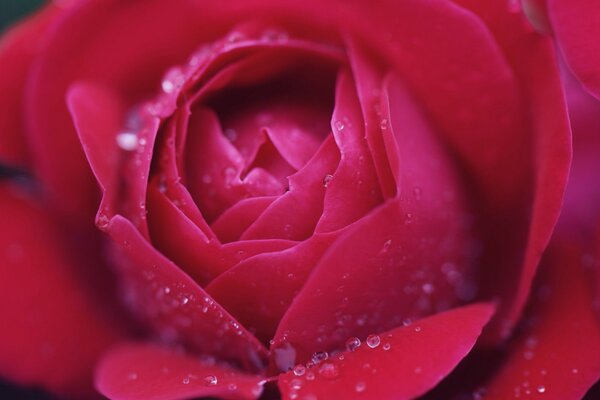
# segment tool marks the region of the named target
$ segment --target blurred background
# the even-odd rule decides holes
[[[4,30],[13,22],[33,11],[42,4],[45,2],[42,0],[0,0],[0,30]]]
[[[10,25],[32,12],[46,1],[41,0],[0,0],[0,32],[4,32]],[[0,399],[5,400],[51,400],[52,398],[41,391],[33,390],[28,390],[14,386],[4,381],[0,378]]]

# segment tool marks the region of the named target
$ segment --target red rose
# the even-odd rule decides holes
[[[434,399],[468,394],[501,398],[534,393],[552,398],[579,398],[598,379],[597,344],[600,335],[582,277],[555,267],[581,254],[580,241],[557,240],[547,256],[538,286],[552,288],[548,297],[533,296],[523,319],[536,269],[559,214],[570,161],[570,130],[551,39],[534,31],[515,1],[423,0],[368,2],[253,1],[82,1],[50,6],[6,34],[0,49],[2,99],[0,148],[3,176],[0,201],[5,229],[0,237],[3,299],[1,314],[10,324],[1,332],[0,375],[19,384],[39,386],[63,396],[93,397],[92,375],[99,393],[114,399],[176,399],[207,396],[236,399],[274,398],[295,399],[409,399],[428,394]],[[578,325],[558,333],[556,323],[567,313],[575,313]],[[485,357],[491,350],[509,348],[504,358]],[[522,383],[521,369],[535,376]]]

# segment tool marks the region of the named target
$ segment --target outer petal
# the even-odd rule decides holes
[[[40,39],[50,23],[55,19],[59,11],[55,5],[51,4],[3,34],[0,44],[0,65],[2,65],[2,72],[0,76],[0,123],[0,162],[12,164],[21,167],[27,167],[29,163],[29,154],[24,125],[24,116],[21,108],[23,101],[23,91],[30,66],[38,49]]]
[[[88,398],[93,395],[91,383],[92,371],[97,358],[104,349],[122,336],[118,322],[110,319],[103,308],[98,304],[84,278],[87,268],[97,268],[98,264],[93,260],[80,264],[81,256],[71,252],[74,246],[66,240],[65,232],[60,230],[60,222],[52,219],[46,211],[33,202],[18,189],[3,182],[0,186],[0,208],[2,215],[3,227],[0,231],[0,289],[3,299],[0,305],[0,314],[6,323],[0,331],[0,375],[21,384],[38,385],[55,392]]]
[[[162,255],[147,242],[129,221],[118,215],[111,220],[108,231],[120,251],[119,266],[125,290],[126,299],[137,316],[142,319],[165,341],[184,344],[188,349],[198,353],[209,354],[238,363],[249,370],[262,370],[267,352],[266,348],[217,303],[194,281],[179,268]]]
[[[328,399],[332,398],[378,400],[403,400],[412,399],[424,393],[452,370],[474,345],[483,327],[491,317],[494,307],[487,304],[477,304],[449,311],[418,321],[412,325],[395,329],[379,335],[352,352],[347,351],[309,369],[298,376],[297,369],[279,377],[279,386],[285,400],[298,398],[313,399]]]
[[[520,396],[537,399],[576,400],[582,398],[586,392],[600,377],[600,322],[593,306],[592,288],[583,265],[586,261],[586,255],[580,244],[574,244],[567,237],[558,236],[544,259],[540,284],[526,315],[524,328],[519,337],[509,348],[510,354],[499,371],[486,386],[485,399],[497,400]]]
[[[547,0],[548,11],[555,36],[568,64],[577,77],[583,84],[596,98],[600,99],[600,43],[597,39],[600,35],[600,4],[594,0]]]
[[[513,71],[525,102],[522,107],[528,119],[526,126],[512,133],[517,134],[510,145],[517,149],[519,143],[530,141],[532,148],[517,154],[516,158],[534,161],[523,171],[514,171],[515,174],[530,175],[520,190],[521,197],[507,209],[488,210],[485,226],[488,235],[485,246],[491,249],[482,260],[486,272],[482,277],[482,294],[491,297],[498,297],[503,300],[496,316],[488,331],[487,339],[506,337],[518,319],[528,297],[529,291],[540,257],[550,238],[561,208],[571,157],[570,132],[563,91],[557,68],[556,58],[550,41],[532,30],[523,15],[508,8],[506,2],[501,0],[482,2],[475,0],[454,0],[479,16],[489,29]],[[501,173],[507,173],[508,169],[500,168]],[[515,159],[509,156],[505,161]],[[515,292],[515,282],[519,282]]]
[[[101,361],[96,371],[96,386],[102,394],[113,400],[172,400],[214,396],[220,399],[242,400],[258,398],[262,392],[262,377],[244,374],[226,365],[215,364],[214,359],[199,359],[190,357],[178,352],[152,345],[138,344],[124,344],[110,350]]]

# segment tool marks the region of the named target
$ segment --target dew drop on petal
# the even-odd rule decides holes
[[[381,341],[380,337],[377,335],[369,335],[366,340],[367,345],[371,348],[375,348],[379,346]]]
[[[335,122],[335,126],[337,130],[341,132],[342,131],[345,129],[345,126],[343,122],[339,120]]]
[[[318,364],[328,359],[329,358],[329,354],[326,352],[317,352],[313,354],[311,359],[314,364]]]
[[[293,369],[293,371],[294,375],[299,376],[305,375],[304,374],[306,370],[305,366],[301,364],[297,364]]]
[[[323,181],[323,185],[326,189],[327,188],[330,182],[333,178],[333,175],[329,174],[328,174],[324,177]]]
[[[338,377],[339,375],[339,371],[338,367],[334,364],[333,363],[325,362],[320,366],[318,371],[321,376],[327,379],[333,379]]]
[[[366,387],[366,386],[365,382],[360,381],[362,382],[357,382],[355,386],[355,390],[357,393],[361,393],[365,391]]]
[[[182,70],[178,66],[168,71],[165,75],[163,79],[161,84],[162,90],[166,93],[172,93],[181,88],[185,81],[185,77]]]
[[[545,393],[546,389],[546,387],[542,385],[538,386],[537,389],[538,393]]]
[[[383,350],[385,351],[389,351],[391,348],[391,344],[389,343],[384,343],[382,347]]]
[[[214,375],[209,375],[204,378],[204,382],[206,386],[213,386],[217,384],[218,382],[218,378]]]
[[[347,340],[345,344],[346,345],[346,349],[351,352],[356,350],[359,346],[360,348],[361,343],[360,339],[356,337],[352,337]]]
[[[132,151],[138,148],[138,137],[136,133],[126,131],[119,133],[116,137],[116,141],[118,146],[122,149],[126,151]]]

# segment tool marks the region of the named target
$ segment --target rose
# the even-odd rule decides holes
[[[508,338],[525,304],[538,259],[547,242],[559,210],[569,158],[568,127],[550,40],[532,31],[517,7],[500,2],[481,4],[464,0],[366,4],[251,1],[214,5],[203,2],[86,2],[49,8],[4,38],[3,65],[12,65],[3,81],[15,96],[4,96],[2,158],[33,173],[42,190],[33,200],[22,200],[22,186],[5,184],[3,209],[7,209],[6,266],[21,266],[21,274],[5,280],[15,301],[2,311],[16,322],[5,334],[11,349],[2,350],[2,374],[24,384],[40,384],[59,393],[82,394],[98,355],[105,354],[95,376],[99,391],[113,398],[176,398],[207,395],[256,399],[269,376],[277,380],[282,397],[412,398],[428,391],[468,353],[494,309],[489,303],[458,307],[478,299],[496,302],[496,313],[481,341],[492,346]],[[184,354],[150,345],[111,345],[131,336],[97,312],[107,304],[92,300],[70,269],[83,260],[101,274],[106,262],[115,267],[127,307],[142,322],[146,338],[183,346]],[[39,287],[61,293],[50,302],[31,301],[30,276],[44,274]],[[92,234],[89,221],[99,199],[90,172],[94,172],[104,195],[95,223],[109,235]],[[79,349],[74,349],[63,326],[75,325],[83,329]],[[41,337],[28,333],[37,328],[45,330]],[[288,191],[285,178],[295,173]],[[37,318],[27,318],[34,304]],[[74,247],[71,235],[83,237]]]

